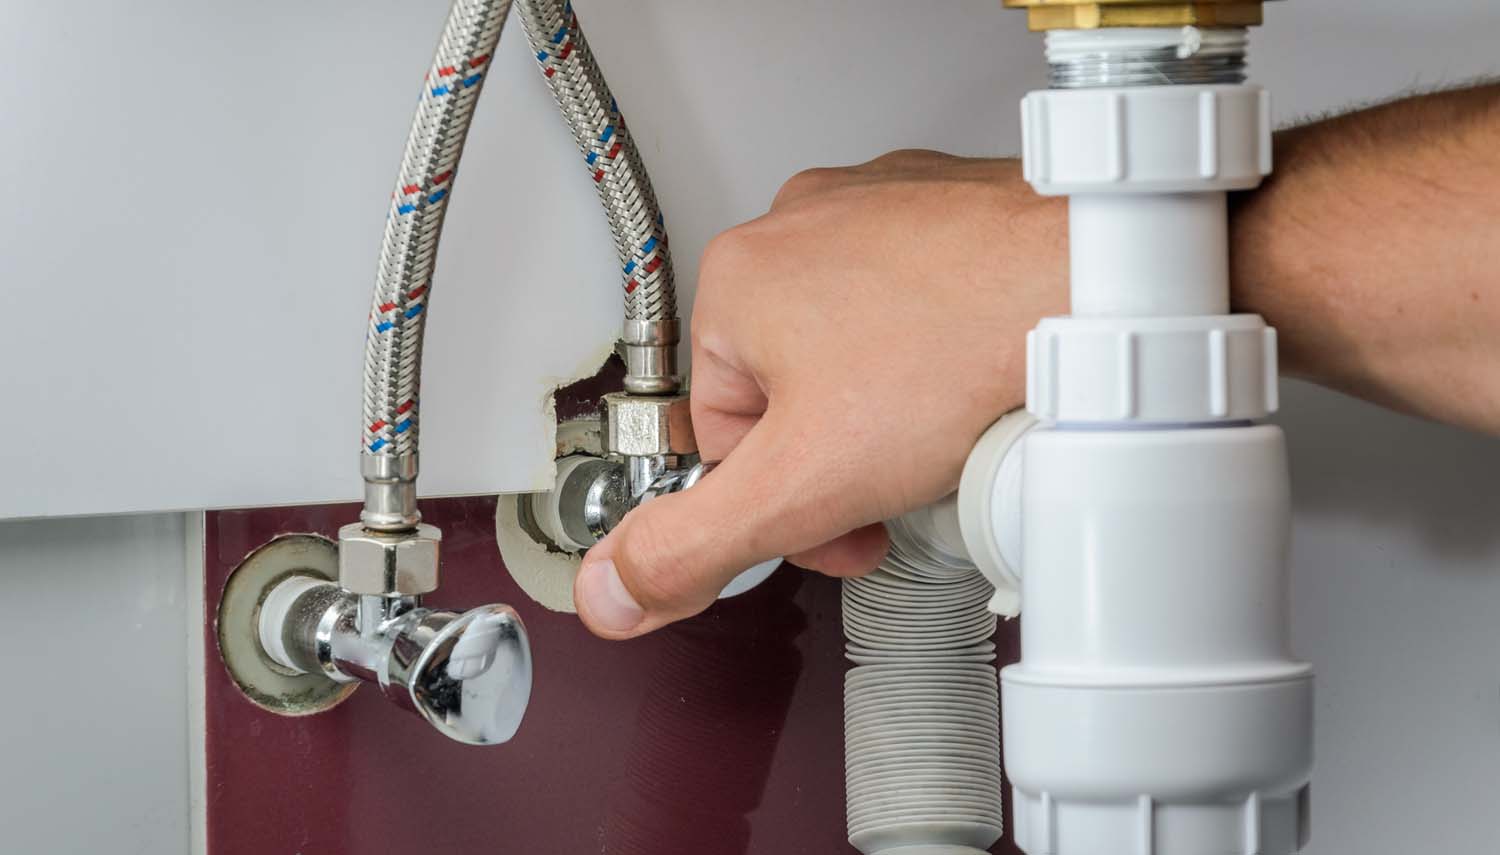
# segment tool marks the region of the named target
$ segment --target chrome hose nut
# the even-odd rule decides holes
[[[339,584],[344,590],[354,594],[386,597],[417,596],[431,592],[437,589],[441,532],[434,526],[422,524],[409,531],[394,533],[371,531],[359,523],[352,523],[339,529]]]
[[[692,425],[687,395],[661,396],[647,396],[613,393],[605,396],[604,431],[605,450],[608,454],[632,457],[682,456],[697,453],[697,447]]]

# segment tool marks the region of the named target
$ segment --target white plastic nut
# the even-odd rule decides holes
[[[1015,617],[1021,610],[1020,587],[1020,495],[1023,449],[1022,440],[1039,423],[1030,413],[1018,409],[1006,414],[986,431],[975,445],[965,463],[956,497],[960,535],[969,557],[996,590],[988,606],[992,613],[1007,618]]]
[[[1257,315],[1141,318],[1046,318],[1028,336],[1027,409],[1038,418],[1059,422],[1187,423],[1262,419],[1278,407],[1278,376],[1275,332]]]
[[[1252,189],[1272,170],[1270,95],[1259,87],[1247,85],[1184,85],[1111,89],[1042,90],[1029,93],[1022,103],[1024,176],[1040,195],[1131,192],[1171,193]]]

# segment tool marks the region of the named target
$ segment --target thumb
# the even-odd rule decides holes
[[[587,552],[575,583],[574,596],[580,617],[593,632],[606,638],[621,639],[640,635],[706,609],[733,578],[753,564],[805,549],[800,543],[816,536],[805,520],[798,522],[790,506],[817,500],[813,495],[802,495],[789,477],[797,467],[794,461],[772,450],[787,448],[773,407],[718,466],[689,490],[656,498],[633,509],[610,534]],[[811,546],[828,539],[826,535],[807,544]]]

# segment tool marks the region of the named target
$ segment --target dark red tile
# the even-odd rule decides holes
[[[516,739],[502,747],[476,748],[454,744],[365,688],[332,712],[288,719],[263,711],[240,696],[219,660],[211,621],[206,621],[207,799],[209,855],[467,855],[474,853],[669,855],[824,855],[854,852],[845,840],[842,765],[842,644],[837,581],[811,574],[783,571],[756,591],[719,604],[701,617],[644,639],[615,644],[592,637],[573,616],[549,612],[529,600],[508,578],[494,542],[494,499],[455,499],[423,502],[424,517],[444,530],[444,584],[431,604],[459,609],[497,600],[515,605],[530,630],[536,669],[531,707]],[[318,532],[332,536],[339,525],[357,518],[358,507],[349,505],[209,513],[205,546],[208,614],[214,611],[226,576],[245,554],[281,532]],[[1016,626],[1005,626],[999,636],[1003,662],[1016,656]],[[994,852],[1017,852],[1005,841]]]

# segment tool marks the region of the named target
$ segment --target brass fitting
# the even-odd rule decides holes
[[[1029,30],[1044,31],[1056,29],[1093,29],[1111,27],[1163,27],[1194,26],[1207,27],[1256,26],[1262,23],[1262,0],[1192,0],[1188,2],[1163,2],[1159,0],[1003,0],[1005,7],[1027,9]]]

